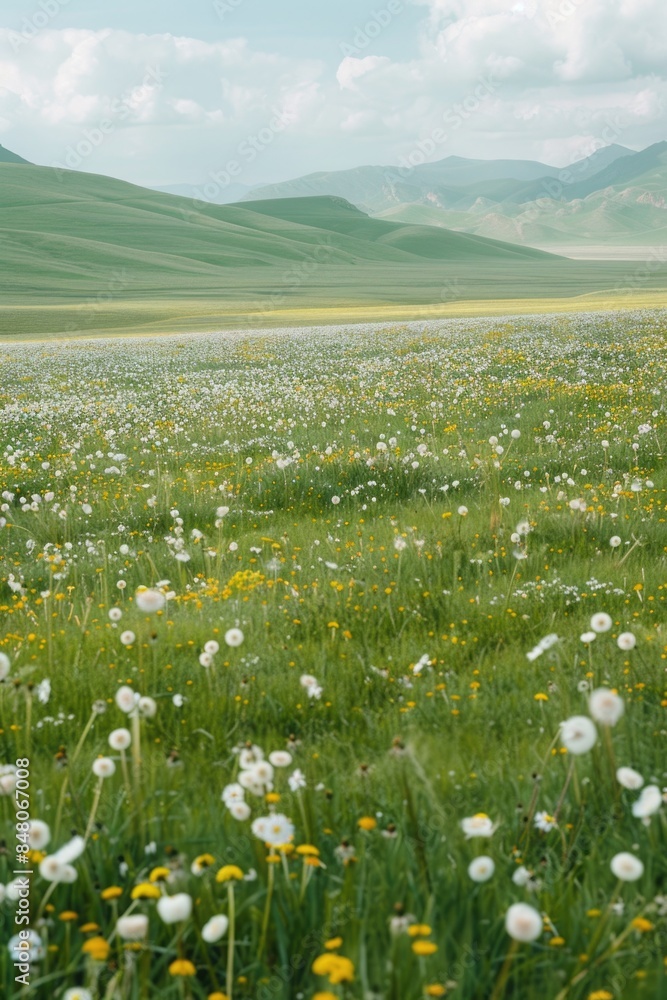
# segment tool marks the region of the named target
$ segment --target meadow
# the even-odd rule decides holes
[[[667,997],[667,828],[665,810],[667,531],[667,311],[479,319],[0,345],[0,818],[0,983],[9,997],[121,1000],[414,1000],[445,996],[461,1000],[605,1000]],[[31,872],[28,905],[15,872]],[[29,968],[24,985],[15,981],[19,958]]]

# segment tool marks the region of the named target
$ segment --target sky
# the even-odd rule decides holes
[[[218,182],[251,185],[280,181],[316,171],[440,160],[447,156],[535,159],[559,166],[583,158],[611,141],[637,150],[667,138],[667,3],[663,0],[376,0],[137,0],[3,0],[0,16],[0,143],[34,162],[107,174],[148,186]]]

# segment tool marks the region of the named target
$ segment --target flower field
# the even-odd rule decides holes
[[[445,996],[461,1000],[604,1000],[667,997],[667,674],[667,314],[645,311],[228,334],[1,345],[0,505],[0,981],[7,996],[93,1000],[204,998],[211,1000],[412,1000]]]

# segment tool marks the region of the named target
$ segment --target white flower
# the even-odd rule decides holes
[[[591,617],[590,626],[593,631],[599,634],[607,632],[612,628],[613,624],[612,618],[606,612],[598,612]]]
[[[291,791],[295,792],[302,788],[305,788],[307,784],[306,778],[300,769],[296,769],[289,777],[288,780],[289,786]]]
[[[235,802],[244,801],[244,788],[238,783],[231,783],[224,787],[221,795],[222,801],[228,806]]]
[[[643,786],[644,782],[643,776],[635,770],[629,767],[620,767],[616,772],[616,777],[619,783],[625,788],[629,790],[638,790]]]
[[[136,636],[134,632],[130,630],[126,630],[120,634],[120,640],[123,645],[128,646],[132,645],[136,641]]]
[[[539,912],[528,904],[516,903],[509,907],[506,916],[505,925],[507,933],[516,941],[526,943],[534,941],[543,933],[543,919]]]
[[[663,804],[662,791],[657,785],[649,785],[644,787],[638,800],[633,804],[632,809],[633,816],[637,818],[647,819],[658,812]]]
[[[40,875],[45,881],[52,882],[63,882],[64,866],[54,855],[46,855],[39,864],[39,871]]]
[[[122,610],[117,607],[113,607],[109,610],[108,615],[109,619],[113,622],[118,622],[122,617]]]
[[[202,652],[199,656],[199,661],[200,665],[206,668],[210,668],[213,664],[214,660],[212,654],[206,652]]]
[[[495,863],[489,856],[479,856],[472,861],[468,868],[468,874],[472,881],[479,883],[486,882],[493,876],[495,869]]]
[[[251,828],[254,835],[268,846],[278,847],[289,843],[293,840],[295,829],[291,821],[284,814],[275,814],[264,817],[260,817],[254,821]]]
[[[238,647],[244,642],[244,635],[240,628],[232,628],[227,630],[224,637],[226,644],[230,647]]]
[[[239,821],[245,821],[250,817],[251,813],[250,806],[244,801],[233,801],[228,806],[229,811],[233,818]]]
[[[318,682],[314,676],[307,674],[303,674],[300,678],[300,685],[307,689],[314,686],[317,686]]]
[[[154,699],[148,696],[143,696],[138,699],[137,706],[138,710],[141,716],[145,718],[153,718],[157,711],[157,705]]]
[[[640,879],[644,871],[644,863],[634,855],[628,852],[621,852],[614,856],[610,864],[612,873],[620,880],[630,882]]]
[[[541,811],[536,814],[534,820],[534,824],[537,829],[545,833],[549,832],[557,826],[555,818],[545,811]]]
[[[616,535],[611,537],[609,541],[609,545],[613,548],[618,548],[622,543],[622,539]]]
[[[21,934],[14,935],[8,942],[7,946],[13,963],[24,963],[31,964],[41,961],[45,955],[45,951],[41,938],[37,932],[31,929],[27,929]]]
[[[275,767],[281,768],[288,767],[292,762],[292,755],[287,751],[275,751],[269,754],[269,762]]]
[[[590,751],[597,741],[597,732],[592,720],[584,716],[574,716],[561,723],[560,733],[563,744],[569,752],[575,755],[581,755]]]
[[[93,762],[92,769],[93,773],[99,778],[105,779],[112,776],[115,772],[116,769],[114,761],[108,757],[100,757]]]
[[[614,692],[605,688],[598,688],[591,693],[589,700],[589,708],[591,715],[600,725],[611,726],[615,726],[624,713],[624,704],[621,698]]]
[[[192,897],[186,893],[179,893],[172,896],[162,896],[157,902],[157,912],[164,923],[171,924],[182,922],[188,920],[192,911]]]
[[[264,759],[264,751],[257,745],[252,745],[242,748],[239,755],[239,764],[242,769],[250,769],[258,762]]]
[[[165,595],[161,591],[153,589],[139,589],[135,595],[136,604],[140,611],[147,613],[155,613],[163,609],[166,603]]]
[[[532,875],[530,871],[524,866],[519,866],[514,872],[512,876],[512,880],[515,885],[521,887],[525,887],[530,882]]]
[[[465,818],[461,821],[461,827],[467,839],[478,838],[490,838],[497,828],[487,814],[479,813],[471,817]]]
[[[138,697],[134,690],[128,686],[122,686],[116,691],[115,700],[118,708],[126,714],[128,714],[134,711]]]
[[[214,640],[210,640],[205,643],[204,648],[204,652],[212,656],[219,652],[219,643]]]
[[[55,852],[54,856],[61,864],[68,865],[79,858],[84,852],[86,845],[84,838],[79,835],[74,835],[68,842]]]
[[[93,1000],[93,994],[87,989],[83,987],[72,987],[67,989],[63,995],[63,1000]]]
[[[29,841],[30,847],[34,850],[40,851],[44,849],[50,841],[51,835],[50,828],[44,821],[37,819],[30,820]]]
[[[148,917],[143,914],[132,914],[127,916],[123,916],[118,919],[116,923],[116,930],[119,936],[125,940],[136,941],[144,939],[147,935],[149,923]]]
[[[589,644],[593,642],[596,638],[596,633],[592,631],[589,631],[582,633],[580,637],[580,641],[585,644]]]
[[[463,517],[467,516],[468,512],[468,508],[466,506],[462,505],[458,507],[458,514],[462,517]]]
[[[622,632],[617,639],[617,645],[620,650],[625,651],[629,651],[635,648],[637,639],[632,632]]]
[[[36,695],[40,704],[47,704],[49,700],[51,692],[51,681],[47,678],[40,682],[36,689]]]
[[[131,735],[128,729],[122,728],[114,729],[109,735],[108,740],[109,745],[113,750],[122,751],[128,748],[131,744]]]
[[[9,657],[3,652],[0,652],[0,682],[4,681],[10,672],[11,664]]]
[[[334,495],[331,499],[331,504],[336,505],[340,504],[341,500],[340,496]]]
[[[229,923],[228,917],[223,914],[217,914],[209,919],[202,929],[202,937],[204,941],[210,944],[220,941],[227,931]]]

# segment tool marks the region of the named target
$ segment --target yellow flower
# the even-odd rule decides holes
[[[534,700],[539,701],[547,701],[549,700],[547,695],[542,692],[538,693],[534,695]]]
[[[445,996],[446,992],[445,987],[440,984],[433,984],[425,987],[424,992],[425,996],[430,997],[441,997]]]
[[[101,900],[108,901],[118,899],[122,895],[123,891],[121,887],[115,886],[111,886],[101,891]]]
[[[83,933],[90,933],[95,932],[100,930],[99,925],[93,922],[89,922],[80,926],[79,930]]]
[[[280,855],[275,853],[270,853],[272,854],[267,855],[266,859],[267,863],[272,864],[278,864],[282,861]]]
[[[208,995],[208,1000],[228,1000],[228,995],[218,991]]]
[[[217,871],[216,880],[219,883],[224,883],[233,880],[243,880],[243,872],[237,865],[225,865]]]
[[[371,831],[377,829],[377,820],[373,817],[365,816],[359,819],[358,824],[359,828],[366,831]]]
[[[325,949],[329,951],[335,950],[341,947],[343,943],[343,938],[339,936],[328,940],[324,944]]]
[[[74,911],[63,911],[60,915],[58,919],[64,922],[69,922],[74,921],[78,919],[78,914]]]
[[[421,957],[433,955],[437,950],[437,946],[434,942],[423,940],[418,940],[413,942],[412,947],[412,951],[417,955]]]
[[[82,952],[88,955],[96,961],[104,962],[108,957],[110,950],[110,945],[102,936],[96,936],[85,941],[82,947]]]
[[[326,953],[315,959],[312,966],[312,970],[316,975],[327,976],[331,985],[337,985],[344,982],[352,982],[354,978],[354,967],[352,962],[348,958],[330,953]]]
[[[279,851],[285,855],[290,855],[294,852],[295,848],[292,843],[281,845],[277,845],[275,849]]]
[[[604,990],[598,990],[593,992],[588,995],[588,1000],[613,1000],[613,994],[608,991]]]
[[[566,944],[564,937],[555,936],[549,940],[549,945],[553,947],[560,947]]]
[[[154,868],[153,868],[149,875],[149,881],[152,882],[164,881],[170,876],[170,870],[164,866],[159,866]]]
[[[189,960],[180,958],[172,962],[169,966],[169,972],[172,977],[190,977],[196,975],[196,970],[194,964]]]
[[[318,848],[312,845],[308,844],[304,844],[296,847],[296,852],[303,856],[319,856],[320,852]]]
[[[144,882],[136,885],[131,892],[131,900],[152,899],[158,899],[161,897],[161,893],[158,887],[148,882]]]
[[[215,858],[210,853],[205,853],[194,859],[193,866],[198,871],[211,867],[215,862]]]
[[[408,928],[408,934],[412,937],[427,937],[432,933],[432,929],[429,925],[423,924],[411,924]]]
[[[642,917],[636,917],[632,922],[632,927],[641,933],[645,933],[650,931],[654,929],[654,924],[647,919]]]
[[[273,792],[268,792],[265,797],[265,801],[269,804],[276,804],[280,802],[281,797],[279,793]]]
[[[329,991],[320,991],[313,995],[312,1000],[340,1000],[336,995]]]

